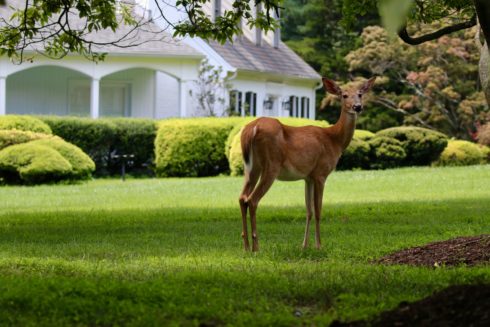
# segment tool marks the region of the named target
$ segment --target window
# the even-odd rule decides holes
[[[129,90],[131,85],[123,82],[108,82],[106,83],[101,83],[100,90],[99,108],[101,116],[118,117],[126,117],[130,116],[130,103],[129,98],[130,94]]]
[[[246,92],[245,95],[245,115],[248,116],[255,116],[257,115],[256,106],[257,98],[257,94],[253,92]]]
[[[242,111],[242,92],[241,92],[237,90],[234,90],[230,92],[230,107],[231,115],[241,115]]]
[[[301,117],[305,118],[309,118],[309,98],[307,97],[302,97],[301,100]]]
[[[298,110],[298,108],[299,100],[297,96],[290,96],[289,103],[290,101],[290,116],[293,117],[299,117]]]
[[[74,116],[90,116],[90,109],[91,87],[90,80],[69,80],[68,85],[68,103],[67,114]]]

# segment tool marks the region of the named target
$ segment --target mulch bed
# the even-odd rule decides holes
[[[334,327],[385,326],[434,326],[439,327],[446,326],[457,327],[461,326],[490,327],[490,285],[456,285],[448,288],[429,297],[413,303],[402,302],[395,310],[385,312],[371,321],[357,321],[346,323],[335,321],[330,325]],[[471,237],[460,237],[445,241],[430,243],[426,245],[402,250],[383,257],[373,263],[392,264],[404,264],[417,266],[438,267],[445,267],[463,265],[469,266],[490,264],[490,234]]]
[[[389,264],[405,264],[417,266],[427,266],[431,267],[444,266],[454,266],[463,264],[469,266],[488,263],[490,262],[490,235],[486,234],[484,235],[469,237],[460,237],[445,241],[430,243],[424,246],[417,247],[406,249],[387,255],[376,261],[376,263]]]
[[[486,327],[490,326],[490,285],[460,285],[450,287],[429,297],[413,303],[401,303],[396,309],[382,313],[379,317],[371,321],[358,321],[347,323],[333,322],[330,327],[390,326],[396,326],[403,327],[407,326],[436,327],[457,327],[461,326],[470,327]]]

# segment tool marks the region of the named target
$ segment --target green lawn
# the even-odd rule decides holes
[[[369,263],[373,259],[399,249],[454,237],[490,233],[490,165],[458,168],[416,168],[380,171],[335,172],[327,182],[322,229],[323,250],[301,250],[305,222],[303,182],[276,182],[259,207],[258,224],[261,252],[257,254],[243,253],[241,236],[241,222],[237,200],[243,179],[227,177],[193,179],[97,180],[85,184],[29,187],[0,187],[0,325],[44,326],[65,325],[138,325],[142,326],[183,325],[328,325],[333,319],[346,320],[369,318],[404,301],[413,301],[453,284],[490,282],[490,266],[428,269],[402,266],[383,266]]]

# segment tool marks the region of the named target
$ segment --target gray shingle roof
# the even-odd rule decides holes
[[[203,54],[191,47],[175,39],[168,33],[164,31],[152,22],[147,22],[141,28],[135,29],[131,26],[120,24],[116,30],[106,29],[91,33],[85,36],[86,39],[99,43],[108,43],[125,38],[122,42],[117,42],[118,46],[110,44],[93,45],[93,49],[98,52],[106,52],[110,54],[150,56],[162,57],[179,57],[183,56],[198,57],[203,57]],[[10,21],[10,18],[13,12],[9,7],[22,8],[25,6],[25,0],[7,0],[7,7],[0,7],[0,20]],[[80,18],[75,14],[70,14],[70,24],[71,28],[85,25],[85,20]],[[28,49],[32,51],[42,51],[44,47],[42,42],[33,45]]]
[[[238,39],[233,43],[227,42],[223,45],[213,41],[209,42],[210,46],[230,64],[239,70],[250,71],[255,71],[285,75],[308,79],[319,79],[320,75],[301,58],[281,41],[277,49],[264,41],[260,47],[244,37],[243,37]]]

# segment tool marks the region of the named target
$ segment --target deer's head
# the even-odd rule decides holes
[[[371,78],[359,86],[347,88],[343,90],[338,86],[336,82],[325,77],[322,78],[322,79],[325,90],[329,93],[336,95],[340,98],[342,109],[345,112],[354,115],[361,113],[363,109],[363,105],[362,101],[363,95],[369,91],[373,85],[376,77]]]

